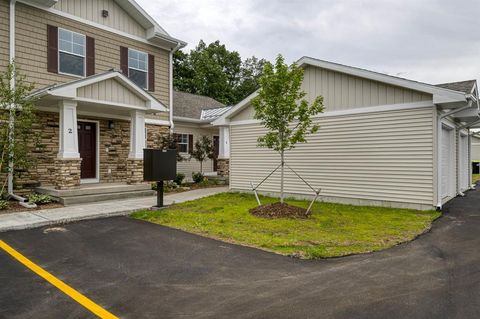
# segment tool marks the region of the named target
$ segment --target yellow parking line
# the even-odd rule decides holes
[[[6,243],[0,239],[0,248],[5,251],[22,264],[57,288],[74,300],[83,306],[96,315],[101,318],[118,319],[118,318],[89,299],[76,290],[66,284],[62,281],[40,267],[18,252]]]

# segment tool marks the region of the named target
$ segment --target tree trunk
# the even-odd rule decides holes
[[[284,203],[284,150],[282,150],[281,153],[281,187],[280,202],[283,203]]]
[[[204,174],[203,173],[203,161],[200,161],[200,173]]]

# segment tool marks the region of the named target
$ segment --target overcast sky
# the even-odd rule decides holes
[[[480,0],[303,0],[137,0],[171,35],[189,43],[187,50],[192,49],[202,38],[207,44],[218,39],[230,50],[237,50],[243,58],[253,55],[271,60],[279,53],[283,54],[290,63],[305,55],[325,60],[359,67],[434,84],[438,83],[480,78]]]

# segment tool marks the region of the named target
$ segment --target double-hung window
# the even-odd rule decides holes
[[[86,36],[82,34],[59,28],[58,31],[58,46],[59,72],[61,73],[85,77],[86,63]]]
[[[142,88],[147,89],[148,85],[148,54],[144,52],[139,51],[132,49],[128,49],[128,77],[136,84]]]
[[[189,135],[187,134],[177,134],[177,138],[178,152],[183,153],[188,153],[189,151],[188,147],[189,141]]]

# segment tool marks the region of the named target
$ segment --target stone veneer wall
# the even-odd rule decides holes
[[[36,120],[32,127],[33,136],[38,136],[38,146],[33,149],[34,143],[32,140],[31,167],[26,170],[16,167],[14,180],[15,190],[16,194],[24,195],[32,192],[35,187],[42,185],[50,186],[55,184],[57,171],[55,167],[55,162],[57,159],[59,140],[58,142],[59,132],[59,117],[58,113],[37,112],[36,116]]]
[[[143,160],[139,159],[127,159],[127,184],[139,184],[143,182]]]
[[[160,144],[161,138],[169,133],[169,127],[165,126],[152,125],[150,124],[151,125],[146,125],[147,133],[147,138],[146,147],[149,148],[156,148],[160,147]]]
[[[229,175],[229,159],[218,159],[217,162],[217,171],[218,175],[224,177],[228,177]]]
[[[100,182],[110,183],[117,182],[126,182],[127,178],[127,161],[130,145],[130,122],[121,120],[113,120],[113,129],[108,128],[109,121],[101,119],[99,127],[100,127]]]
[[[81,159],[57,159],[54,163],[56,172],[55,177],[55,188],[60,190],[64,190],[73,189],[80,186],[80,177]]]
[[[39,136],[39,147],[31,150],[32,166],[27,170],[17,170],[15,176],[15,192],[20,195],[24,195],[32,192],[37,186],[53,186],[57,184],[56,177],[59,173],[56,166],[59,141],[59,117],[58,113],[38,112],[36,121],[31,131]],[[113,120],[113,129],[108,128],[109,119],[96,119],[79,115],[77,120],[94,120],[99,122],[100,134],[100,142],[99,146],[100,160],[100,182],[108,183],[111,182],[126,182],[131,180],[131,176],[127,176],[127,161],[130,143],[130,122],[122,120]],[[168,127],[164,126],[146,125],[147,129],[147,147],[159,147],[160,137],[164,134],[168,134]],[[138,162],[134,167],[138,169]]]

